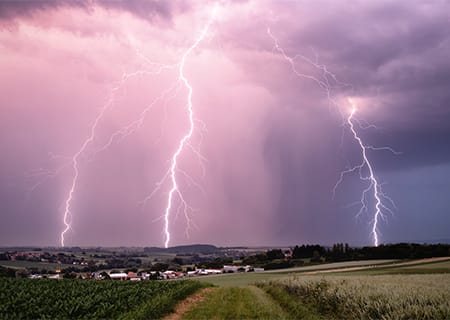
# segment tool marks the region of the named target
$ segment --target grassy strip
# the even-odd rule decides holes
[[[255,287],[222,287],[214,290],[207,298],[185,314],[183,318],[188,320],[211,319],[295,319],[282,310],[280,306],[272,301],[263,291]]]
[[[323,319],[317,312],[313,307],[307,304],[299,302],[298,298],[288,293],[282,286],[278,285],[274,285],[269,283],[270,284],[258,284],[258,286],[270,295],[284,310],[290,314],[293,319],[299,319],[310,320]]]

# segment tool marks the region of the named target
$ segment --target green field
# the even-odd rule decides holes
[[[384,265],[388,265],[393,263],[399,260],[390,259],[390,260],[384,259],[386,260],[366,260],[352,261],[338,262],[322,264],[307,266],[290,268],[286,269],[272,270],[266,271],[266,273],[281,273],[306,272],[327,270],[334,269],[346,268],[366,266]]]
[[[0,319],[147,319],[159,318],[173,311],[175,304],[205,285],[195,281],[147,281],[143,282],[121,281],[67,280],[31,279],[0,278]]]
[[[377,268],[351,272],[352,275],[372,275],[395,274],[450,274],[450,259],[441,261],[433,262],[417,262],[411,261],[409,265],[403,265],[381,266]],[[342,274],[347,274],[345,273],[339,273]]]
[[[431,273],[435,271],[439,271],[439,272],[443,271],[446,273],[450,272],[450,258],[449,260],[437,262],[430,263],[426,263],[409,266],[403,267],[400,269],[405,270],[415,270],[413,271],[422,270],[426,270],[430,272]]]
[[[80,268],[84,266],[67,264],[49,263],[42,262],[22,261],[15,261],[7,260],[5,261],[0,261],[0,266],[1,266],[18,269],[31,268],[36,268],[40,270],[43,269],[54,271],[58,269],[61,269],[71,267],[76,267]]]

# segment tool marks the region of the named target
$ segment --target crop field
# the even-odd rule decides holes
[[[186,319],[235,319],[247,318],[282,319],[450,319],[450,260],[445,258],[404,261],[372,261],[370,265],[365,261],[348,262],[289,269],[258,273],[248,273],[228,274],[204,277],[199,280],[219,286],[218,290],[211,291],[210,297],[198,304],[186,315]],[[263,298],[268,308],[257,307],[260,303]],[[254,286],[258,287],[266,296],[254,290]],[[276,305],[284,311],[279,312]]]
[[[137,282],[125,281],[65,280],[0,278],[0,319],[120,319],[152,319],[159,318],[173,311],[175,304],[205,285],[195,281],[170,281],[160,282],[153,281]]]
[[[29,279],[0,278],[0,319],[158,319],[175,312],[177,319],[402,319],[450,319],[450,258],[439,258],[395,261],[388,260],[357,261],[334,263],[262,272],[248,272],[197,277],[195,281],[116,281]],[[217,287],[198,290],[212,285]]]
[[[316,271],[333,269],[337,268],[339,269],[348,267],[372,265],[381,265],[393,262],[394,260],[372,260],[370,261],[357,261],[334,263],[320,265],[301,267],[273,270],[262,272],[240,273],[215,275],[203,277],[198,280],[200,281],[213,284],[219,286],[245,286],[256,282],[286,278],[295,273]]]
[[[410,269],[421,269],[423,268],[432,270],[433,269],[448,269],[450,272],[450,259],[448,260],[446,260],[432,263],[426,264],[419,264],[411,266],[405,267],[403,268]]]
[[[410,266],[405,266],[397,268],[395,268],[390,272],[395,273],[431,273],[450,273],[450,260],[444,260],[446,261],[441,261],[430,263],[415,264]],[[389,271],[389,269],[386,270]]]
[[[208,276],[200,278],[199,281],[213,284],[219,286],[244,286],[258,282],[272,280],[289,278],[294,274],[301,274],[325,272],[331,271],[336,272],[343,272],[347,269],[362,267],[360,268],[367,268],[367,270],[359,271],[350,271],[353,273],[359,272],[363,274],[373,272],[371,267],[380,267],[380,269],[384,271],[383,267],[391,267],[393,268],[388,270],[397,270],[398,268],[395,264],[397,260],[365,260],[361,261],[353,261],[333,263],[321,264],[312,266],[298,267],[260,272],[225,274]]]
[[[47,263],[40,262],[22,261],[0,261],[0,265],[2,266],[16,269],[31,268],[45,269],[55,271],[56,269],[60,269],[70,267],[78,267],[70,264]]]
[[[450,258],[441,258],[439,259],[428,259],[416,261],[412,261],[404,263],[400,263],[392,265],[381,266],[378,268],[372,268],[364,270],[356,270],[351,272],[350,274],[355,275],[367,275],[402,274],[450,274]],[[336,274],[348,274],[336,270]]]
[[[450,274],[420,274],[418,275],[385,275],[363,276],[350,275],[346,276],[296,276],[286,279],[262,282],[257,285],[265,291],[286,310],[290,312],[294,318],[301,318],[308,314],[318,314],[327,318],[368,319],[450,319]]]
[[[399,260],[387,259],[384,260],[368,260],[350,261],[329,263],[309,266],[294,267],[292,268],[273,270],[266,271],[266,273],[282,273],[303,272],[307,272],[324,270],[335,269],[341,269],[355,267],[371,266],[380,265],[389,265]]]

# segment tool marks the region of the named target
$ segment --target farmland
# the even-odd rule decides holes
[[[200,278],[199,281],[213,284],[219,286],[247,286],[258,282],[271,280],[286,279],[296,275],[322,274],[365,275],[390,274],[418,274],[423,273],[427,274],[434,273],[450,273],[450,258],[442,258],[442,260],[435,261],[435,259],[425,259],[418,261],[410,261],[408,262],[389,260],[354,261],[324,264],[312,266],[298,267],[260,272],[216,275]]]
[[[390,275],[368,276],[299,276],[286,279],[259,283],[258,286],[264,290],[294,316],[300,317],[306,308],[315,313],[331,318],[376,319],[448,319],[450,315],[450,275],[434,274],[432,275]]]
[[[375,261],[369,266],[365,261],[323,265],[314,267],[294,268],[270,272],[213,276],[202,278],[201,281],[213,283],[221,289],[212,292],[210,297],[187,313],[187,318],[194,318],[195,314],[203,319],[212,318],[220,319],[235,318],[313,319],[450,319],[450,260],[446,258],[395,262]],[[269,308],[256,307],[262,299],[270,301]],[[277,305],[283,309],[282,313],[275,311]],[[254,286],[258,287],[262,292],[255,291]],[[221,310],[216,313],[212,310]],[[229,294],[233,291],[234,295]]]
[[[43,318],[90,319],[120,318],[125,319],[149,319],[159,318],[172,311],[175,304],[205,285],[194,281],[169,281],[163,282],[149,281],[145,282],[117,281],[99,281],[59,280],[41,279],[37,280],[27,279],[0,278],[0,319],[39,319]]]
[[[3,255],[11,259],[0,262],[8,266],[0,275],[8,278],[0,279],[0,319],[33,318],[96,319],[102,318],[141,319],[167,318],[172,319],[338,319],[346,318],[373,319],[450,319],[450,257],[441,255],[431,258],[433,247],[426,247],[426,254],[417,254],[424,246],[395,246],[380,248],[387,252],[381,259],[373,259],[372,249],[347,249],[349,255],[366,251],[370,259],[346,261],[325,260],[333,257],[333,249],[322,250],[322,256],[314,261],[310,258],[280,257],[281,250],[270,249],[266,251],[249,253],[237,250],[219,249],[214,252],[209,251],[201,254],[160,250],[96,249],[92,251],[82,249],[62,251],[10,250]],[[88,272],[83,269],[94,267],[104,268],[104,264],[118,266],[115,271],[101,272]],[[222,274],[188,273],[190,267],[205,271],[223,266]],[[34,273],[48,264],[48,269],[61,267],[62,271],[39,275],[39,280]],[[284,266],[284,269],[263,270],[244,265],[251,260],[257,266]],[[406,247],[409,251],[407,255],[397,259],[392,252]],[[236,270],[231,273],[225,272],[223,264],[232,262]],[[123,274],[126,281],[109,280],[115,274]],[[177,270],[154,270],[158,265]],[[177,275],[177,281],[165,281],[161,279],[172,279],[169,274]],[[310,250],[308,246],[297,247],[298,252]],[[182,261],[194,262],[201,261],[195,264],[181,265]],[[196,281],[178,279],[195,277]],[[240,259],[227,257],[231,253]],[[34,279],[13,278],[26,276]],[[70,272],[63,269],[68,264]],[[78,279],[62,279],[72,276]]]

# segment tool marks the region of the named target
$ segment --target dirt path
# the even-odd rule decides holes
[[[176,305],[174,313],[170,314],[163,318],[165,320],[181,320],[184,314],[187,312],[197,304],[205,300],[206,296],[213,292],[213,291],[217,289],[218,288],[205,288],[200,290],[192,295],[181,301]]]

